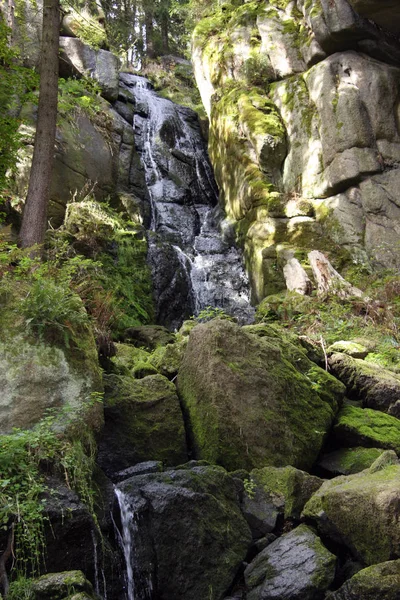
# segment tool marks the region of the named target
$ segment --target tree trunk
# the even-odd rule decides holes
[[[162,13],[161,23],[161,27],[162,45],[162,51],[163,55],[167,55],[169,52],[169,16],[167,12]]]
[[[28,190],[20,234],[20,242],[22,247],[30,247],[34,245],[43,243],[47,225],[47,209],[50,197],[50,191],[54,152],[57,113],[58,79],[59,28],[60,24],[59,7],[59,0],[45,0],[43,10],[43,33],[41,53],[40,80],[38,114],[33,157]]]

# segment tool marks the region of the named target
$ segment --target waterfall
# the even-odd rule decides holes
[[[141,551],[140,542],[139,520],[140,510],[144,507],[139,503],[134,506],[128,495],[117,486],[114,489],[119,506],[121,519],[121,531],[117,530],[120,545],[124,555],[126,570],[126,600],[152,600],[153,596],[153,586],[152,577],[153,565]]]
[[[218,204],[218,192],[204,141],[201,134],[197,116],[191,109],[178,105],[157,95],[148,79],[130,74],[121,74],[121,88],[134,102],[134,113],[133,124],[136,149],[140,156],[151,212],[149,230],[149,263],[152,269],[157,311],[157,321],[173,329],[179,327],[184,319],[201,311],[208,306],[221,308],[243,323],[252,319],[254,312],[250,305],[248,280],[243,265],[242,253],[234,246],[233,238],[223,238],[220,231],[225,218]]]
[[[131,527],[135,525],[136,521],[132,510],[129,505],[128,499],[122,491],[116,487],[115,489],[115,493],[118,500],[120,510],[122,531],[120,539],[125,560],[126,568],[127,600],[135,600],[135,588],[133,574],[133,564],[132,562],[134,558],[133,543],[131,532]]]

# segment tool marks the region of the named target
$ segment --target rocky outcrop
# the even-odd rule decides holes
[[[193,55],[196,77],[210,121],[210,153],[225,208],[244,246],[255,301],[284,288],[283,276],[277,277],[280,249],[288,246],[297,250],[297,258],[305,256],[305,250],[341,247],[351,260],[386,267],[398,267],[398,247],[400,232],[400,209],[396,193],[400,178],[400,140],[398,126],[398,84],[400,72],[400,44],[397,37],[400,11],[393,1],[321,0],[285,2],[271,0],[263,4],[225,4],[199,23],[193,36]]]
[[[305,469],[310,468],[316,458],[342,399],[343,387],[335,379],[312,363],[301,350],[282,340],[270,338],[258,327],[241,328],[227,320],[215,319],[209,323],[197,325],[191,332],[187,348],[178,375],[178,388],[187,416],[197,459],[201,458],[221,464],[230,470],[242,468],[249,469],[256,467],[290,465]]]
[[[361,560],[368,565],[386,561],[390,559],[399,558],[400,526],[397,515],[400,498],[400,464],[393,452],[388,452],[379,458],[369,469],[354,475],[338,477],[323,484],[306,505],[303,512],[304,516],[315,521],[321,532],[344,544]]]
[[[131,548],[129,559],[133,574],[135,594],[140,598],[155,597],[165,600],[197,600],[201,598],[219,600],[231,585],[245,556],[251,540],[250,531],[240,512],[238,499],[234,481],[220,466],[194,466],[190,464],[179,469],[133,477],[119,484],[117,493],[123,520],[125,515],[131,514],[130,526]]]

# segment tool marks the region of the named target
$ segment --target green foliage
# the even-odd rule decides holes
[[[376,349],[368,355],[367,360],[397,371],[400,367],[400,278],[397,273],[377,274],[373,277],[369,274],[360,271],[358,278],[353,279],[354,283],[366,292],[363,297],[340,298],[334,294],[308,297],[294,293],[285,293],[265,298],[257,308],[257,321],[270,322],[276,321],[299,334],[318,342],[323,339],[326,345],[343,340],[367,339]]]
[[[251,478],[247,478],[243,480],[244,486],[244,490],[249,499],[254,499],[255,497],[255,491],[257,487],[257,486],[256,482],[252,479]]]
[[[18,55],[17,51],[9,46],[8,39],[10,32],[0,13],[0,213],[3,204],[9,196],[9,178],[15,170],[19,148],[21,144],[21,137],[18,132],[20,121],[17,116],[21,105],[32,97],[32,92],[38,87],[38,76],[33,70],[19,66],[16,62]]]
[[[61,475],[68,486],[78,493],[93,515],[93,492],[91,486],[91,477],[94,466],[93,440],[87,429],[81,428],[77,437],[68,437],[60,433],[60,424],[64,425],[74,424],[76,429],[77,417],[83,420],[84,414],[77,415],[76,409],[67,408],[56,413],[51,412],[32,430],[15,429],[12,434],[0,436],[0,527],[7,529],[13,522],[15,538],[15,572],[25,577],[28,573],[36,577],[44,563],[44,526],[47,518],[45,514],[47,488],[45,474]],[[23,598],[20,587],[25,590],[24,581],[14,585],[14,597]],[[85,407],[85,411],[90,410],[93,404],[99,400],[95,396]]]
[[[227,320],[231,321],[235,321],[234,317],[228,314],[221,308],[217,307],[207,306],[206,308],[200,311],[198,315],[189,317],[199,323],[204,323],[212,320],[213,319],[218,318]]]
[[[59,119],[65,119],[74,127],[78,113],[84,113],[95,123],[103,126],[109,122],[110,118],[104,109],[104,104],[101,97],[101,90],[97,82],[89,78],[76,79],[72,78],[67,79],[59,78],[58,112]]]
[[[100,15],[95,4],[90,7],[90,3],[84,3],[78,0],[73,1],[67,0],[61,0],[60,4],[63,10],[68,13],[71,20],[71,28],[77,37],[81,39],[84,43],[97,50],[107,45],[107,37],[106,32],[99,20]],[[95,10],[88,10],[92,8]]]
[[[7,600],[34,600],[34,593],[33,593],[31,580],[26,578],[20,575],[15,581],[11,582],[10,587],[7,594]]]
[[[23,331],[40,339],[70,347],[71,342],[76,343],[83,328],[87,329],[90,324],[89,316],[78,293],[80,282],[95,274],[98,266],[95,262],[78,255],[69,256],[66,244],[48,252],[47,260],[42,261],[37,257],[32,257],[29,251],[20,249],[15,246],[0,242],[0,304],[3,314],[3,322],[11,319],[12,323]]]
[[[96,275],[98,284],[83,286],[80,294],[93,317],[102,317],[110,309],[113,315],[112,323],[114,332],[118,335],[125,328],[150,322],[153,314],[153,306],[150,271],[146,261],[147,253],[147,243],[141,226],[127,220],[105,203],[101,204],[90,200],[68,205],[63,234],[69,243],[76,246],[102,266]],[[106,305],[92,304],[96,299],[98,287],[104,290],[108,297]],[[99,316],[98,308],[105,309]]]

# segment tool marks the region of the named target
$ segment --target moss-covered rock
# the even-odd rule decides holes
[[[360,343],[355,341],[342,340],[334,343],[330,345],[327,349],[327,354],[340,353],[345,354],[358,359],[363,359],[367,356],[369,352],[368,348]]]
[[[304,353],[301,358],[310,366],[306,375],[299,371],[280,349],[279,343],[252,335],[231,322],[216,319],[208,323],[199,325],[192,330],[189,341],[178,376],[178,387],[188,418],[197,457],[221,464],[230,470],[242,468],[249,469],[268,465],[283,466],[289,464],[301,468],[309,468],[315,460],[342,398],[343,387],[308,360]]]
[[[353,447],[357,446],[381,448],[394,450],[398,454],[400,454],[400,420],[384,413],[370,409],[364,409],[353,406],[345,406],[339,413],[333,430],[333,434],[335,439],[338,444],[348,447]]]
[[[322,484],[323,480],[290,466],[282,468],[268,467],[252,470],[250,474],[251,481],[256,485],[261,487],[278,509],[283,513],[285,518],[295,519],[299,519],[305,504],[310,498],[319,488]]]
[[[299,598],[306,600],[312,600],[316,598],[322,598],[325,592],[331,584],[335,575],[336,557],[326,549],[316,534],[307,525],[302,525],[268,545],[250,564],[245,571],[245,579],[247,587],[250,591],[247,595],[248,600],[272,600],[276,598],[283,600],[290,600],[294,598]]]
[[[383,411],[393,416],[400,417],[400,376],[384,369],[380,366],[343,354],[338,353],[332,355],[329,359],[329,365],[332,373],[346,385],[348,393],[351,397],[358,399],[362,401],[363,406],[377,410]]]
[[[371,566],[360,571],[349,580],[344,583],[337,591],[328,595],[326,600],[397,600],[400,595],[400,560],[395,560]]]
[[[107,391],[105,401],[105,428],[99,447],[99,464],[108,475],[137,463],[152,460],[159,460],[169,466],[185,462],[187,458],[185,432],[182,414],[174,385],[160,374],[143,377],[143,379],[136,379],[131,375],[118,376],[110,375],[107,380]]]
[[[235,482],[220,466],[194,466],[189,464],[187,468],[179,468],[130,478],[119,485],[126,506],[133,509],[141,526],[130,529],[135,550],[135,580],[150,582],[155,596],[178,600],[220,600],[231,585],[245,557],[251,541],[250,531],[240,511]]]
[[[389,464],[394,461],[390,455],[387,461],[380,458],[370,469],[354,475],[342,476],[325,482],[304,507],[303,515],[316,521],[320,530],[348,546],[355,556],[369,565],[400,557],[400,526],[397,516],[397,507],[400,500],[400,464]]]
[[[354,448],[343,448],[322,456],[318,462],[318,467],[322,468],[325,471],[335,475],[349,475],[357,473],[369,468],[386,450],[375,448],[370,448],[356,447]]]
[[[92,585],[85,577],[82,571],[67,571],[60,573],[52,573],[44,575],[37,579],[32,581],[32,592],[35,600],[63,600],[77,594],[82,594],[84,598],[94,598],[94,591]]]
[[[73,415],[84,416],[88,426],[98,432],[103,422],[102,407],[101,403],[93,403],[94,395],[102,391],[102,380],[93,333],[86,327],[79,331],[78,347],[72,339],[69,347],[32,339],[8,328],[0,328],[0,375],[1,379],[0,408],[0,434],[9,433],[15,427],[26,429],[38,423],[50,411],[56,411],[60,416],[68,410],[73,421]]]

